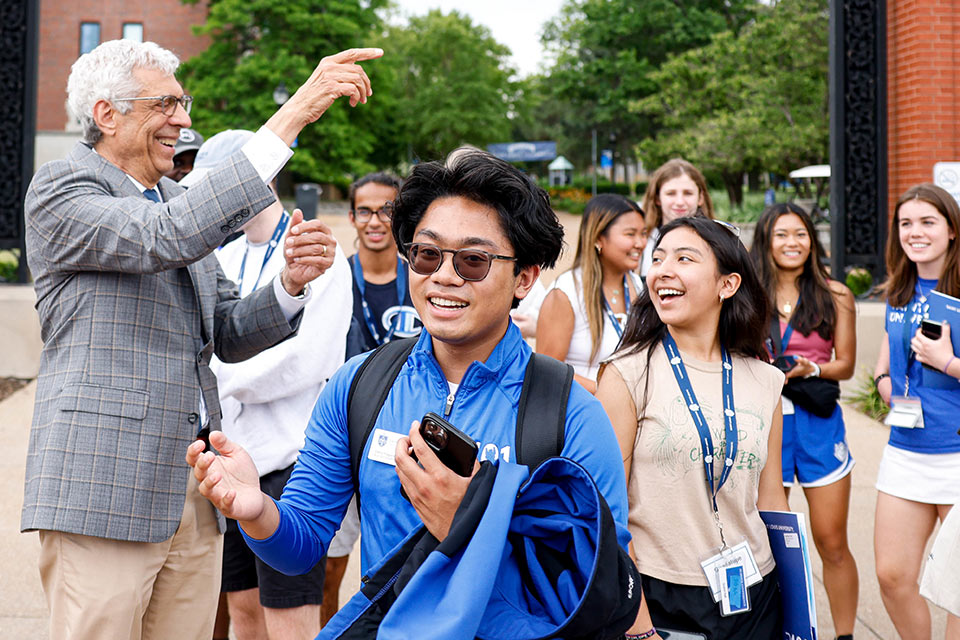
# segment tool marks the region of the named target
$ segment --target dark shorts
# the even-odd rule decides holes
[[[749,639],[754,640],[781,640],[783,636],[783,623],[781,599],[776,568],[759,583],[749,588],[751,611],[726,617],[721,616],[719,603],[715,603],[707,587],[680,585],[670,583],[645,575],[641,576],[643,590],[654,627],[705,634],[707,640]]]
[[[221,592],[241,591],[259,587],[259,597],[261,605],[268,608],[282,609],[321,604],[325,574],[325,558],[307,573],[297,576],[289,576],[275,570],[258,558],[248,547],[235,520],[227,519],[227,528],[224,539]],[[267,474],[260,479],[262,492],[278,499],[293,469],[292,465],[288,468]]]

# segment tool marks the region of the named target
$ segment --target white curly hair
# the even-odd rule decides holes
[[[102,135],[93,118],[93,106],[100,100],[110,101],[119,113],[128,113],[132,107],[130,102],[114,102],[117,98],[135,96],[143,89],[133,74],[135,69],[155,69],[171,75],[175,74],[180,62],[176,55],[152,42],[138,42],[130,40],[113,40],[101,44],[91,51],[81,56],[72,66],[67,85],[67,104],[69,112],[81,124],[83,141],[89,144],[97,143]]]

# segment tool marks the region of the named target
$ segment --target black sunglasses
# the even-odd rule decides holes
[[[442,249],[434,245],[425,243],[412,243],[407,245],[407,258],[411,268],[414,272],[423,275],[428,275],[438,271],[443,261],[443,253],[453,253],[453,263],[454,269],[458,276],[466,281],[482,281],[488,274],[493,260],[517,261],[516,257],[494,254],[476,249]]]

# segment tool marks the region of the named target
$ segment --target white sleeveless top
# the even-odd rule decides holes
[[[590,356],[592,347],[591,334],[583,298],[580,289],[581,269],[577,268],[565,272],[556,278],[549,290],[557,289],[565,294],[573,309],[575,320],[574,328],[565,362],[573,366],[576,374],[595,381],[598,371],[600,362],[612,355],[618,345],[620,338],[607,313],[603,314],[603,330],[599,349],[595,358],[591,360]],[[631,272],[628,276],[636,293],[631,295],[631,305],[643,289],[643,283],[637,275]]]

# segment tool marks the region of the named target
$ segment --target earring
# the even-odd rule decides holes
[[[725,299],[724,295],[721,292],[719,295],[719,298],[721,302],[722,303]]]
[[[602,247],[599,245],[595,245],[595,250],[596,250],[598,254],[602,255]]]

